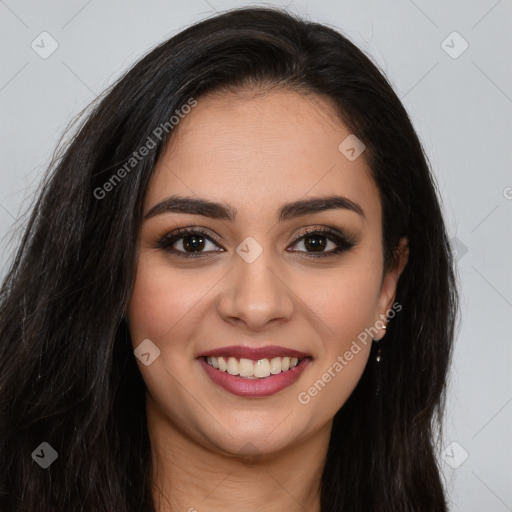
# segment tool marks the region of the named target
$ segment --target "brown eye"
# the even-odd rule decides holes
[[[328,240],[325,236],[321,235],[309,235],[303,239],[304,245],[308,251],[310,250],[314,252],[321,252],[325,249],[328,244]]]
[[[206,239],[202,235],[198,234],[192,234],[181,238],[183,248],[188,252],[203,251],[206,241]]]
[[[300,237],[294,242],[293,246],[302,243],[306,250],[304,251],[291,251],[294,252],[306,252],[308,256],[315,257],[329,256],[339,254],[355,246],[356,242],[351,237],[343,235],[336,230],[329,228],[324,228],[308,232]],[[327,252],[325,248],[331,248]]]
[[[157,244],[158,247],[166,251],[181,257],[197,257],[206,256],[213,252],[223,252],[223,249],[218,250],[218,242],[213,240],[213,236],[207,236],[203,231],[193,230],[184,228],[180,228],[174,232],[169,234],[161,238]],[[209,243],[212,246],[208,248]]]

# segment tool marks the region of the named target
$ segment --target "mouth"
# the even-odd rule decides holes
[[[270,346],[257,348],[238,346],[236,347],[227,347],[198,355],[197,359],[212,382],[229,392],[236,395],[246,397],[265,397],[276,393],[292,385],[312,361],[312,357],[305,353],[281,347]]]

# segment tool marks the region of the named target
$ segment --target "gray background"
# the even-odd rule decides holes
[[[447,224],[457,250],[462,302],[462,316],[451,375],[445,441],[440,450],[440,460],[447,482],[454,511],[474,512],[512,510],[512,406],[510,322],[512,303],[511,255],[512,177],[510,173],[512,118],[511,0],[469,1],[296,1],[288,2],[289,9],[314,20],[334,25],[371,56],[384,71],[407,108],[433,166],[442,195]],[[189,25],[223,9],[250,4],[217,0],[161,1],[26,1],[0,0],[0,152],[0,266],[2,275],[18,234],[14,229],[24,224],[19,214],[31,205],[32,195],[69,121],[148,49]],[[45,30],[58,42],[58,49],[45,60],[31,48],[32,41],[48,50],[52,41],[38,37]],[[470,46],[462,53],[464,42],[451,34],[456,30]],[[266,2],[284,7],[286,2]]]

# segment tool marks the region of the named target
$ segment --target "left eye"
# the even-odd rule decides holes
[[[332,229],[327,228],[308,232],[297,239],[292,246],[301,242],[307,250],[297,252],[306,252],[307,256],[315,258],[322,257],[334,256],[344,252],[350,249],[356,245],[356,241],[349,236],[345,236]],[[332,250],[326,251],[329,241],[334,247]]]
[[[305,235],[300,237],[292,246],[302,244],[306,248],[306,252],[312,251],[313,252],[320,252],[327,249],[329,242],[333,246],[335,246],[330,248],[335,249],[340,245],[337,244],[330,238],[320,232]]]

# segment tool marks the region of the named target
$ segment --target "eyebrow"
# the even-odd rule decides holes
[[[199,215],[214,219],[218,219],[231,221],[235,220],[237,209],[229,205],[200,198],[178,196],[174,195],[167,198],[152,207],[144,217],[145,220],[161,214],[172,213],[181,213]],[[281,222],[308,214],[313,214],[329,210],[340,209],[352,211],[365,218],[364,210],[359,204],[343,196],[335,195],[304,199],[284,204],[279,209],[277,213],[277,219]]]

